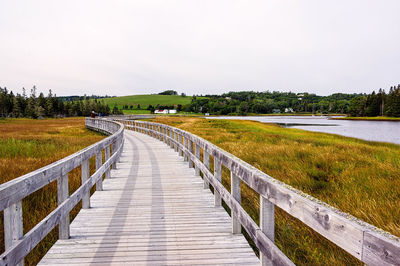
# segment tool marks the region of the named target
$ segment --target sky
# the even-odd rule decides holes
[[[350,93],[371,92],[375,89],[391,87],[400,83],[400,0],[394,0],[242,0],[112,0],[34,0],[0,0],[0,86],[21,93],[24,86],[28,91],[35,85],[41,91],[46,92],[50,89],[59,96],[66,95],[125,95],[157,93],[170,88],[188,94],[220,94],[225,92],[246,90],[307,92],[327,95],[338,92]]]

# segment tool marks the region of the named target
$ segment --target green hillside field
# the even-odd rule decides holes
[[[191,103],[192,97],[190,96],[184,96],[184,97],[176,95],[158,95],[156,94],[152,95],[135,95],[107,98],[101,99],[112,108],[116,104],[121,110],[124,105],[129,105],[127,106],[133,105],[136,110],[139,103],[141,108],[141,109],[145,109],[150,105],[156,106],[157,104],[162,105],[170,105],[179,104],[183,105]]]

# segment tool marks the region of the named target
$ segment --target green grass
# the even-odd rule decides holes
[[[400,122],[400,117],[388,117],[380,116],[378,117],[343,117],[333,118],[331,119],[340,120],[358,120],[363,121],[361,120],[372,121],[395,121]]]
[[[156,106],[157,104],[162,105],[176,105],[180,104],[183,105],[191,103],[192,97],[190,96],[186,96],[184,97],[176,95],[160,95],[156,94],[152,95],[135,95],[118,97],[108,98],[101,99],[112,108],[116,104],[121,109],[125,105],[129,105],[127,106],[133,105],[136,110],[137,105],[140,104],[141,109],[146,109],[150,105]]]
[[[138,114],[151,114],[150,110],[138,110],[134,109],[132,110],[128,109],[130,110],[122,110],[125,115]]]
[[[181,128],[204,138],[268,174],[345,212],[400,237],[400,209],[398,205],[400,196],[400,145],[367,141],[330,134],[312,132],[296,129],[283,128],[279,126],[252,121],[219,120],[178,117],[157,117],[156,121]],[[309,228],[280,209],[276,207],[276,245],[297,265],[361,265],[362,263]],[[259,195],[242,183],[242,206],[257,223],[259,222]],[[228,171],[223,171],[223,184],[229,190],[230,179]]]

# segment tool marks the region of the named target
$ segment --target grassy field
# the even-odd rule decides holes
[[[21,119],[8,119],[0,120],[0,183],[4,183],[8,181],[58,160],[98,141],[104,138],[104,136],[84,128],[84,118],[66,118],[64,119],[49,119],[43,120]],[[23,200],[24,234],[28,231],[47,215],[57,207],[57,186],[56,182],[52,182],[51,184],[37,191]],[[25,265],[35,265],[57,239],[59,229],[55,229],[25,258]],[[80,167],[69,173],[69,184],[70,194],[80,186]],[[0,253],[4,253],[3,224],[3,214],[1,211],[0,216]],[[75,217],[80,208],[79,204],[71,213],[71,219]],[[92,159],[91,166],[92,173],[94,169],[94,163]]]
[[[150,110],[138,110],[132,109],[134,110],[122,110],[125,115],[129,115],[144,114],[151,114]]]
[[[398,117],[384,117],[381,116],[377,117],[341,117],[333,118],[331,119],[338,120],[355,120],[364,121],[362,120],[371,121],[395,121],[400,122],[400,118]]]
[[[244,160],[266,173],[331,205],[354,216],[385,230],[400,237],[400,210],[399,206],[400,192],[400,145],[364,141],[340,136],[279,127],[280,126],[250,121],[212,120],[197,118],[182,118],[158,117],[155,121],[178,127],[198,135],[204,138]],[[361,265],[361,263],[331,243],[297,220],[292,218],[280,209],[276,207],[276,234],[277,244],[289,258],[299,265]],[[256,222],[259,218],[259,196],[244,184],[242,184],[242,204]],[[222,183],[229,188],[229,175],[225,169]]]
[[[136,110],[137,105],[140,104],[141,109],[146,109],[150,105],[156,106],[157,104],[164,105],[175,105],[179,104],[183,105],[187,104],[191,102],[192,98],[191,96],[186,96],[184,97],[176,95],[162,95],[154,94],[150,95],[135,95],[118,97],[108,98],[101,99],[112,108],[115,104],[121,109],[125,105],[129,105],[127,106],[133,105]]]

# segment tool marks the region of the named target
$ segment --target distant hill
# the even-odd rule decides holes
[[[144,110],[150,105],[156,107],[157,105],[164,106],[182,105],[190,104],[192,100],[192,96],[167,95],[151,94],[149,95],[134,95],[117,97],[103,98],[100,100],[105,102],[111,109],[116,105],[126,114],[137,113],[148,113]],[[136,110],[139,104],[141,110]],[[123,107],[128,105],[128,110]],[[133,106],[133,110],[131,110],[131,105]],[[203,97],[196,97],[199,98],[205,98]]]
[[[121,110],[124,105],[133,105],[136,110],[137,105],[140,104],[141,109],[145,109],[150,105],[156,106],[157,104],[162,105],[170,105],[179,104],[183,105],[191,103],[192,97],[190,96],[167,95],[166,95],[160,95],[156,94],[152,95],[135,95],[116,97],[109,98],[105,98],[101,99],[112,108],[116,103]]]

